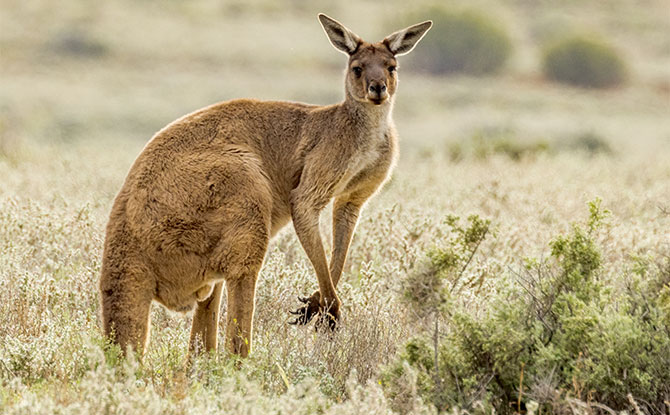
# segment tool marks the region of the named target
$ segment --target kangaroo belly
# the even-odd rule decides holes
[[[210,296],[216,283],[224,279],[224,275],[216,272],[209,272],[199,278],[186,278],[179,280],[164,277],[159,279],[154,299],[169,309],[178,312],[188,312],[195,306],[196,302],[204,301]]]

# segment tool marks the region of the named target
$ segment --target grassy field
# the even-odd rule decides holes
[[[339,291],[344,306],[342,327],[334,336],[287,324],[298,297],[312,292],[317,285],[313,271],[290,225],[273,240],[259,278],[253,352],[239,367],[224,352],[185,365],[191,316],[173,313],[153,305],[151,343],[143,361],[121,360],[101,336],[97,292],[104,229],[111,204],[131,164],[151,135],[173,119],[213,102],[241,97],[295,100],[325,105],[342,99],[344,56],[331,48],[315,17],[319,11],[333,16],[366,39],[376,40],[397,29],[396,23],[429,3],[364,2],[175,1],[64,2],[0,0],[0,414],[161,414],[165,413],[336,414],[436,413],[433,399],[421,390],[421,368],[407,369],[400,382],[388,382],[389,370],[404,359],[408,339],[429,335],[432,326],[404,300],[403,287],[431,251],[448,243],[447,215],[478,216],[491,221],[492,230],[467,266],[465,277],[479,281],[477,287],[466,287],[453,301],[475,319],[487,319],[501,300],[518,288],[528,258],[551,259],[551,241],[589,220],[588,202],[599,198],[611,213],[601,229],[589,236],[601,254],[597,277],[602,314],[636,318],[636,307],[625,308],[637,293],[652,293],[650,310],[660,310],[659,345],[670,336],[670,3],[666,0],[627,0],[567,2],[503,1],[446,2],[447,7],[485,10],[509,30],[515,50],[504,71],[488,78],[428,75],[410,64],[413,55],[401,58],[400,85],[394,115],[401,138],[400,159],[392,180],[367,206],[358,225]],[[655,399],[667,401],[665,409],[643,396],[645,385],[608,394],[573,382],[570,387],[552,384],[553,369],[529,374],[516,396],[501,396],[482,381],[482,391],[440,408],[451,412],[490,413],[493,406],[509,411],[533,412],[538,406],[559,413],[593,413],[611,410],[670,414],[670,387],[660,388]],[[613,42],[630,67],[627,84],[608,90],[576,89],[545,81],[539,61],[543,43],[560,31],[597,33]],[[459,330],[448,314],[440,317],[445,343]],[[666,358],[652,360],[653,366],[670,364],[670,349],[649,346]],[[593,337],[606,338],[607,321],[590,328]],[[330,236],[329,209],[322,215],[323,233]],[[502,374],[517,379],[524,369],[521,365]],[[611,379],[630,377],[624,362],[623,373],[609,373]],[[651,368],[634,376],[654,380]]]

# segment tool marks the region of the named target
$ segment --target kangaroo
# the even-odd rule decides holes
[[[221,297],[225,281],[227,296],[225,347],[229,352],[246,357],[251,350],[256,281],[270,240],[291,219],[297,235],[316,273],[319,290],[303,300],[293,324],[306,324],[314,315],[326,316],[332,327],[340,316],[340,302],[336,290],[361,208],[386,180],[396,160],[397,140],[391,114],[398,82],[396,57],[410,52],[433,24],[430,20],[396,32],[377,43],[368,43],[332,18],[320,13],[319,19],[332,45],[349,56],[345,79],[345,101],[328,106],[240,99],[214,104],[178,119],[155,134],[133,164],[121,189],[115,198],[107,226],[99,288],[104,332],[125,351],[130,345],[141,357],[148,343],[151,305],[154,300],[171,310],[186,312],[195,308],[190,336],[189,351],[216,351]],[[319,229],[319,213],[333,199],[333,249],[328,263]]]

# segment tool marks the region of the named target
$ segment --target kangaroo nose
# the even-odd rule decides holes
[[[374,93],[378,95],[379,95],[386,91],[386,86],[385,84],[377,83],[371,83],[368,89],[370,93]]]

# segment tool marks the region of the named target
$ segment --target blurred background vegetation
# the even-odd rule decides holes
[[[670,47],[668,0],[630,0],[553,2],[512,0],[386,2],[220,1],[117,1],[111,2],[2,0],[0,19],[0,111],[0,155],[24,141],[57,142],[123,140],[145,142],[157,129],[179,116],[213,102],[240,97],[297,100],[320,104],[334,103],[342,98],[342,72],[345,59],[329,46],[314,15],[319,11],[332,15],[366,39],[376,40],[405,24],[430,17],[436,24],[417,51],[401,60],[401,82],[396,117],[406,147],[430,147],[467,139],[483,126],[514,128],[519,139],[558,141],[592,130],[623,145],[642,135],[654,140],[667,138],[670,122],[666,118],[670,93]]]

